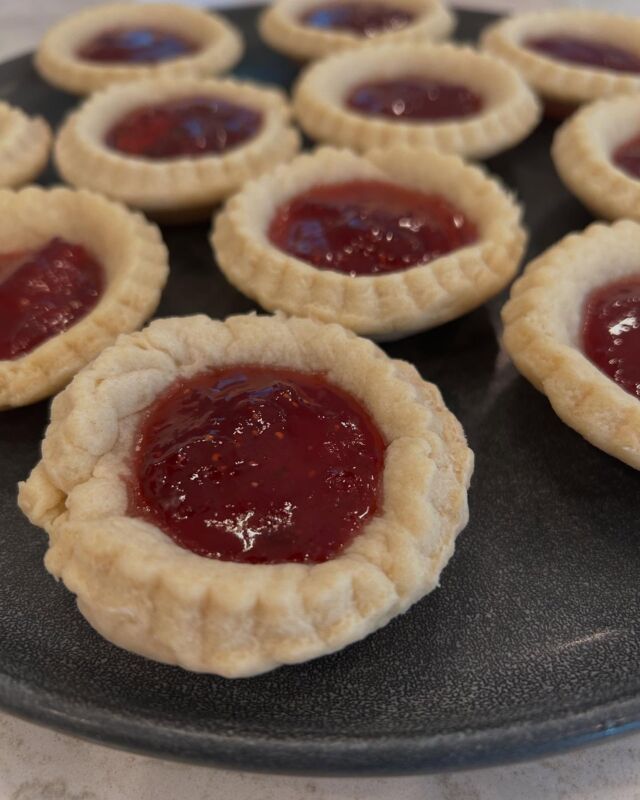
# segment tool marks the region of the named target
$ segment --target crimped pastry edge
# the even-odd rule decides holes
[[[403,0],[393,5],[403,10],[407,9],[419,15],[415,21],[400,30],[385,32],[368,39],[347,31],[325,30],[302,24],[297,18],[301,13],[318,4],[318,0],[277,0],[264,11],[259,20],[259,32],[264,41],[273,48],[291,57],[302,61],[321,58],[344,49],[362,46],[372,40],[376,43],[422,41],[437,41],[448,38],[455,26],[455,14],[440,0]]]
[[[35,179],[44,168],[48,160],[52,139],[52,132],[47,122],[41,117],[30,117],[20,109],[0,100],[0,188],[17,188]]]
[[[265,308],[342,324],[358,333],[382,340],[394,339],[435,326],[463,314],[480,305],[503,288],[516,273],[526,242],[519,206],[494,177],[490,178],[481,168],[465,164],[460,158],[431,150],[398,146],[370,151],[364,156],[328,147],[298,157],[257,180],[249,182],[239,193],[233,196],[215,220],[211,240],[220,269],[231,283]],[[441,193],[468,215],[479,227],[480,242],[423,265],[385,275],[353,277],[336,271],[318,269],[283,252],[270,243],[265,232],[276,207],[310,186],[360,178],[388,180],[415,189]]]
[[[512,65],[538,94],[548,101],[570,104],[579,104],[617,93],[638,90],[640,86],[640,77],[564,63],[544,56],[520,45],[523,36],[563,32],[574,34],[595,32],[600,40],[604,37],[635,52],[640,56],[640,20],[604,11],[592,11],[584,9],[560,9],[520,14],[498,21],[484,30],[481,37],[482,48]]]
[[[293,96],[294,113],[304,131],[313,139],[361,151],[398,144],[429,147],[475,159],[487,158],[518,143],[530,133],[540,120],[541,108],[535,96],[517,72],[502,60],[465,45],[400,43],[369,45],[342,52],[314,63],[304,71],[294,87]],[[400,122],[365,116],[345,108],[342,100],[350,90],[365,80],[389,78],[424,72],[429,77],[454,83],[460,82],[481,93],[486,105],[480,113],[465,119],[430,123],[416,122]]]
[[[595,222],[580,234],[570,234],[532,261],[512,287],[511,296],[501,312],[504,325],[504,345],[519,371],[538,389],[546,395],[558,416],[592,444],[636,469],[640,469],[640,402],[598,369],[581,351],[578,338],[585,298],[594,289],[629,274],[640,274],[636,253],[640,244],[640,224],[624,220],[610,225]]]
[[[73,185],[98,191],[112,198],[154,214],[195,210],[205,217],[214,205],[235,191],[247,180],[292,157],[300,149],[300,136],[290,123],[291,112],[282,91],[248,82],[229,79],[165,79],[112,86],[91,96],[78,110],[69,116],[57,136],[54,151],[56,164],[63,178]],[[140,106],[189,95],[211,95],[258,109],[264,114],[263,123],[257,134],[245,143],[220,155],[181,158],[156,161],[124,155],[108,148],[104,141],[107,131],[120,117]]]
[[[111,84],[150,78],[179,78],[200,77],[222,73],[232,68],[242,57],[244,46],[241,34],[220,15],[171,3],[155,3],[136,6],[129,3],[110,3],[96,7],[85,9],[64,19],[49,30],[42,40],[36,52],[35,64],[40,75],[54,86],[76,94],[88,94]],[[149,65],[97,64],[81,60],[75,56],[75,51],[80,44],[104,30],[112,27],[115,19],[119,25],[136,24],[153,24],[192,38],[203,45],[197,53]]]
[[[5,252],[37,249],[56,236],[84,245],[101,263],[107,276],[104,293],[93,310],[65,332],[47,340],[33,350],[14,360],[0,360],[0,409],[26,405],[51,395],[67,384],[74,374],[115,340],[120,333],[135,330],[151,315],[157,306],[168,275],[168,254],[157,227],[142,217],[94,193],[63,188],[44,189],[39,187],[29,187],[18,191],[0,190],[0,238]]]
[[[43,457],[19,492],[19,505],[33,523],[45,528],[51,540],[45,567],[77,595],[79,609],[100,632],[114,643],[154,659],[228,677],[244,677],[332,652],[372,632],[436,587],[439,577],[468,518],[467,490],[474,461],[459,423],[446,408],[436,387],[422,380],[410,364],[390,359],[373,344],[336,325],[325,325],[307,319],[242,315],[221,322],[202,317],[157,320],[140,333],[120,337],[116,345],[107,349],[56,398],[43,444]],[[383,479],[383,510],[339,557],[322,564],[241,564],[203,558],[181,548],[148,522],[127,517],[126,462],[142,411],[178,376],[190,375],[215,366],[237,363],[269,363],[306,371],[319,371],[360,399],[372,414],[387,443]]]

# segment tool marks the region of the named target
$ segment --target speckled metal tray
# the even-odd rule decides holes
[[[516,373],[498,344],[500,296],[487,306],[441,328],[387,346],[390,355],[407,359],[441,388],[448,404],[462,421],[478,460],[471,495],[471,521],[443,578],[442,587],[379,632],[337,654],[252,679],[233,681],[190,673],[133,656],[100,639],[77,612],[72,595],[44,572],[45,537],[22,517],[15,504],[16,484],[35,464],[47,413],[46,403],[0,415],[0,706],[28,719],[98,741],[154,755],[244,769],[325,774],[395,774],[493,763],[543,754],[640,726],[640,498],[638,474],[587,444],[556,417],[545,398]],[[524,200],[533,256],[569,231],[584,227],[591,217],[561,186],[548,156],[553,126],[546,122],[525,143],[488,164]],[[205,312],[216,318],[254,308],[212,268],[206,225],[164,230],[171,253],[172,273],[158,314],[165,315]],[[0,96],[57,124],[76,101],[42,83],[25,57],[0,66]],[[255,32],[255,9],[230,11],[229,15],[247,34],[248,50],[237,74],[288,86],[298,68],[261,45]],[[473,40],[489,16],[462,12],[457,38]]]

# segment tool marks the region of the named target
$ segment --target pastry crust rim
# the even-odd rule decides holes
[[[17,188],[35,179],[43,170],[48,160],[53,137],[50,127],[43,117],[37,116],[29,116],[19,108],[0,100],[0,188]]]
[[[77,595],[80,610],[110,641],[154,659],[228,677],[244,677],[335,651],[369,634],[433,589],[453,550],[455,538],[468,520],[467,491],[474,460],[459,422],[444,405],[437,387],[423,381],[411,365],[390,359],[373,344],[336,325],[326,326],[308,319],[243,315],[221,322],[202,317],[157,320],[140,333],[122,337],[87,367],[53,403],[51,421],[43,443],[43,458],[19,490],[19,505],[33,523],[45,528],[51,540],[45,566]],[[129,452],[139,418],[151,401],[179,375],[192,374],[223,363],[256,363],[256,352],[265,354],[261,362],[325,372],[329,380],[353,392],[369,409],[386,439],[383,510],[337,558],[320,564],[240,564],[203,558],[183,549],[149,523],[115,513],[127,504],[119,458]],[[383,385],[388,390],[387,402],[378,392]],[[137,389],[123,396],[133,380]]]
[[[516,273],[526,242],[520,208],[499,182],[477,166],[468,165],[458,157],[431,150],[399,147],[373,150],[362,157],[346,150],[323,147],[311,154],[304,154],[248,185],[230,199],[214,223],[211,242],[220,269],[234,286],[268,310],[313,317],[325,322],[337,322],[359,334],[383,340],[394,339],[444,323],[474,309],[503,288]],[[366,177],[385,180],[416,189],[441,193],[468,214],[479,228],[479,242],[425,264],[383,275],[353,277],[336,271],[319,269],[279,250],[267,240],[266,229],[276,207],[308,186]],[[480,223],[476,212],[480,207],[483,213]]]
[[[168,275],[168,253],[156,226],[121,206],[94,193],[59,187],[51,188],[29,187],[18,191],[0,190],[0,208],[7,219],[16,220],[17,238],[25,241],[24,248],[38,247],[61,232],[65,220],[73,213],[75,237],[71,231],[69,238],[84,244],[95,254],[105,270],[105,287],[102,295],[93,309],[63,333],[55,335],[20,357],[10,360],[0,360],[0,409],[24,406],[50,396],[63,387],[76,373],[105,347],[113,343],[119,334],[137,329],[155,310]],[[109,257],[105,240],[105,229],[117,227],[117,239]],[[80,231],[75,227],[84,214],[87,221],[87,230]]]
[[[614,254],[617,242],[626,237],[640,244],[640,224],[627,220],[622,220],[610,225],[594,223],[580,233],[566,236],[527,265],[523,274],[513,285],[510,298],[502,309],[504,346],[519,371],[540,391],[546,395],[553,409],[561,419],[593,445],[636,469],[640,469],[640,402],[603,373],[581,351],[565,330],[559,317],[566,308],[554,308],[553,299],[561,286],[568,285],[575,292],[571,280],[575,274],[579,281],[581,265],[592,247],[602,247],[605,255]],[[576,319],[581,320],[583,302],[590,291],[615,279],[610,272],[594,281],[592,268],[581,266],[589,280],[581,282],[580,301],[574,307]],[[616,269],[616,276],[638,274],[637,266],[626,262]]]

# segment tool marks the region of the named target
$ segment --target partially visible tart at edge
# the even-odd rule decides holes
[[[415,20],[415,14],[409,10],[379,2],[352,2],[339,0],[335,2],[323,2],[306,9],[299,17],[299,21],[305,25],[320,29],[344,31],[367,37],[374,36],[385,32],[401,30]]]

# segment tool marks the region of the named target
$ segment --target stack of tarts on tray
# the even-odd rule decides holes
[[[80,611],[108,640],[151,658],[233,678],[330,653],[368,634],[435,588],[468,516],[467,491],[474,461],[460,424],[445,406],[437,388],[362,336],[385,340],[411,335],[460,316],[502,291],[516,274],[527,242],[520,206],[497,179],[462,158],[487,158],[525,139],[541,118],[539,95],[557,109],[634,87],[640,75],[640,36],[630,22],[586,13],[533,15],[497,24],[483,38],[484,51],[440,42],[454,29],[454,15],[438,0],[279,0],[262,15],[259,30],[267,43],[297,60],[310,60],[291,93],[217,75],[231,68],[243,54],[242,36],[220,17],[168,4],[108,5],[76,15],[47,33],[35,57],[41,77],[61,89],[89,96],[63,122],[52,149],[59,176],[74,188],[15,188],[36,178],[49,154],[52,135],[45,121],[0,104],[0,247],[0,408],[24,405],[55,394],[39,462],[19,491],[20,508],[51,537],[45,566],[76,595]],[[561,417],[591,441],[636,468],[640,466],[639,358],[640,276],[634,261],[640,226],[625,221],[568,238],[528,266],[504,310],[506,346],[520,370],[547,395]],[[566,184],[606,217],[637,216],[640,108],[633,96],[601,100],[564,124],[552,153]],[[208,218],[215,209],[211,245],[225,278],[274,316],[244,315],[218,322],[202,316],[157,320],[135,333],[156,309],[168,272],[168,255],[156,224]],[[293,119],[321,146],[305,155]],[[585,172],[571,165],[576,153],[587,154]]]

